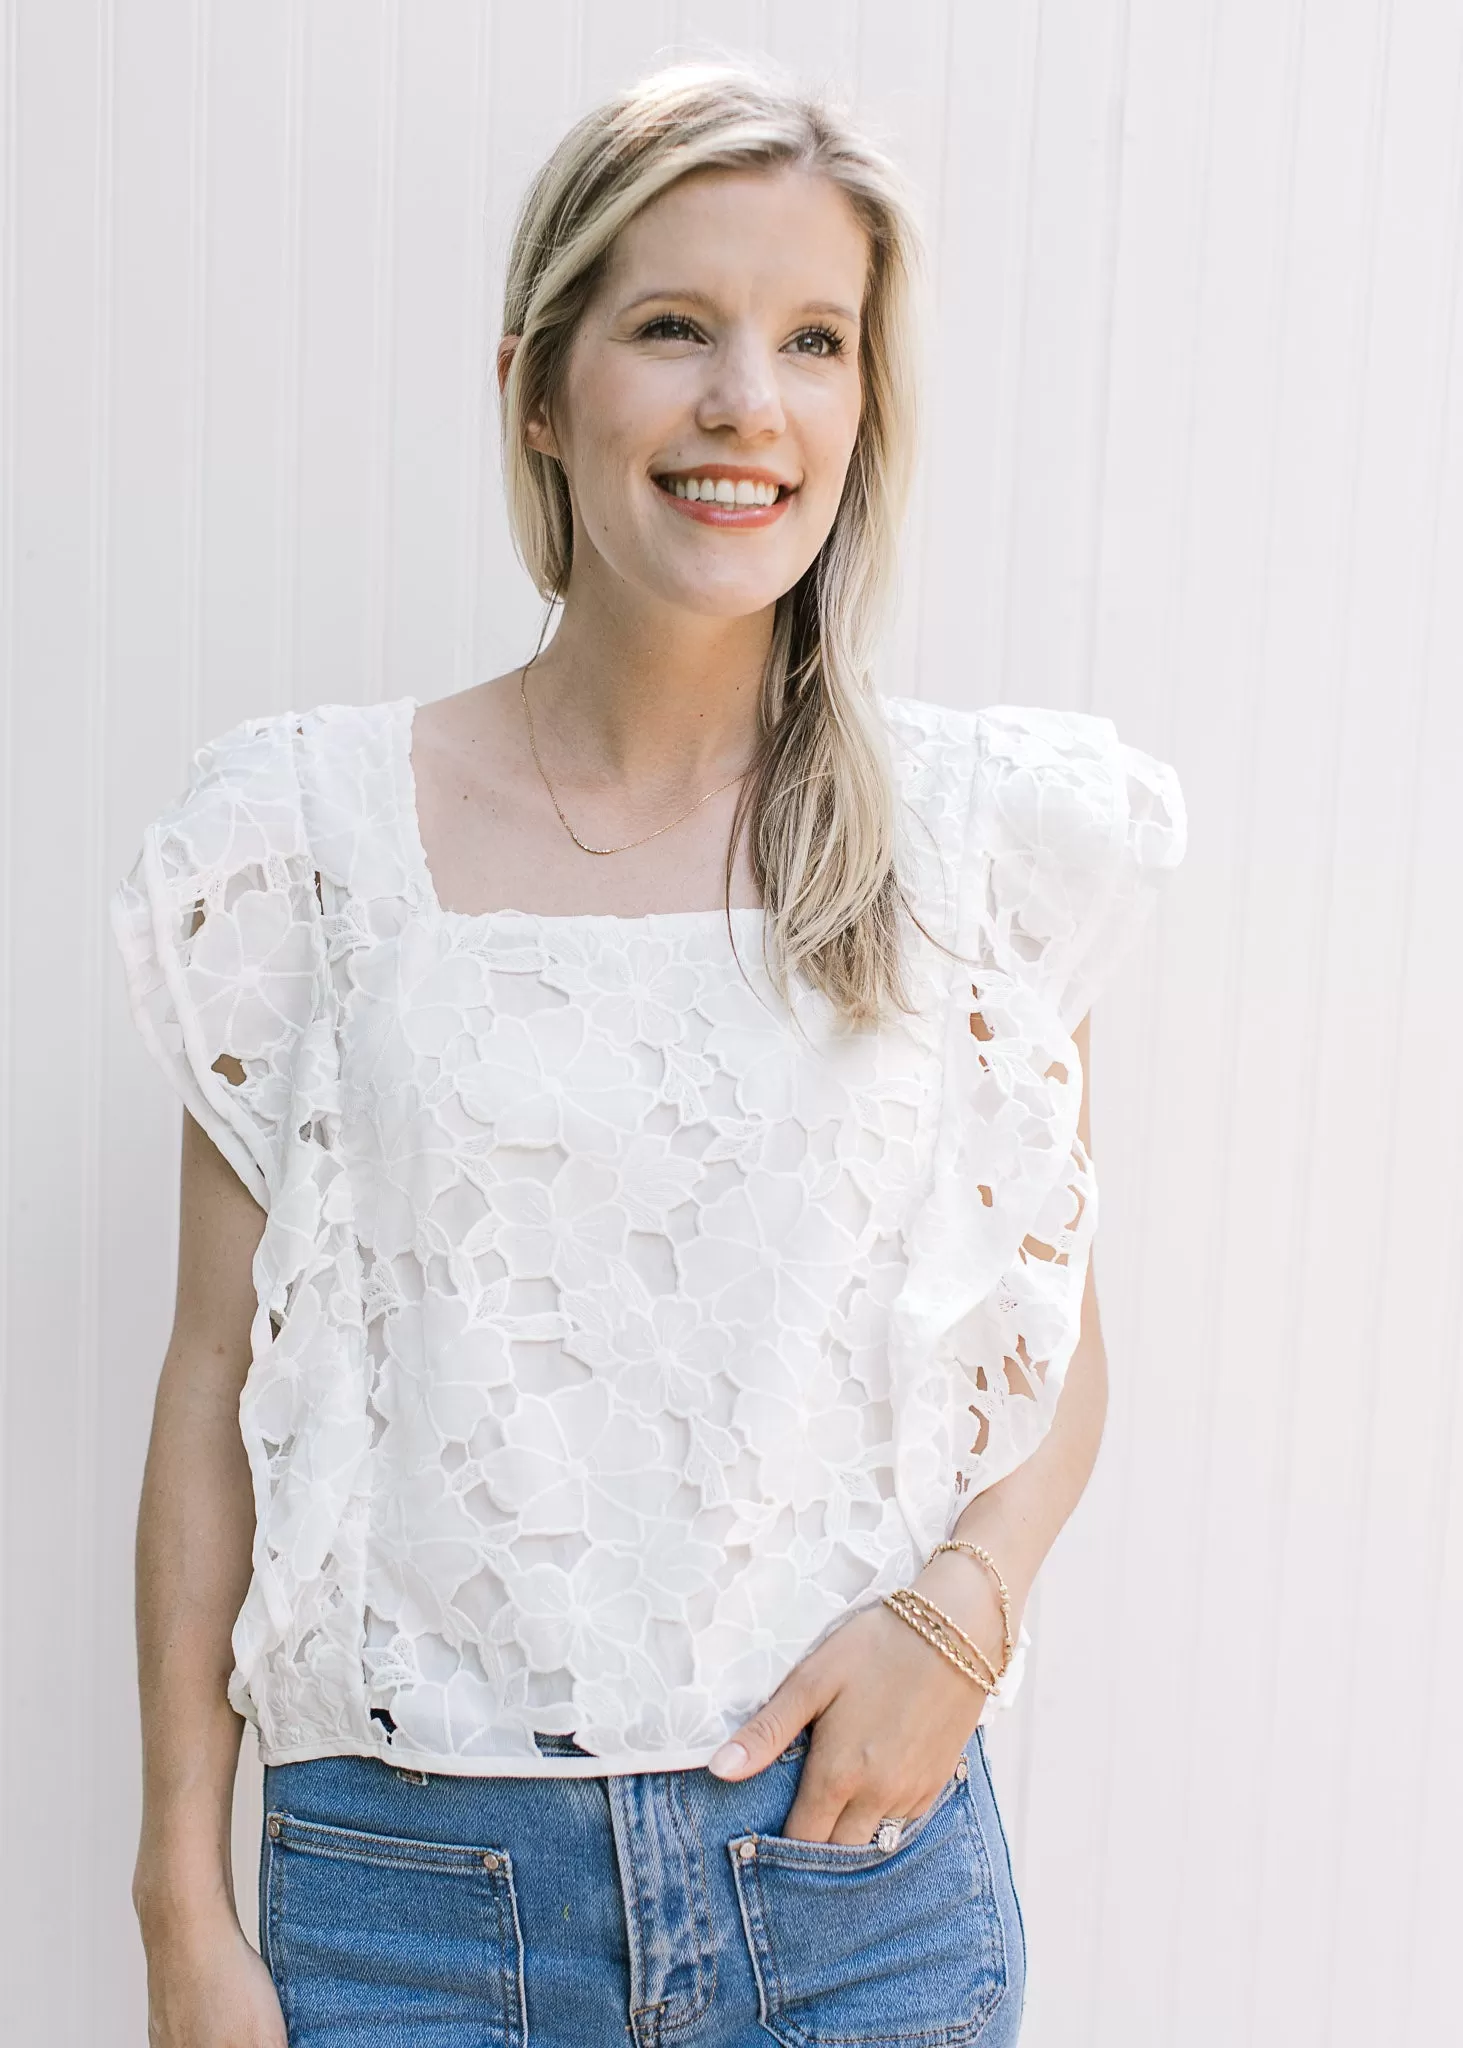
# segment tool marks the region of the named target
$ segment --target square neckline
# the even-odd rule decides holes
[[[593,912],[546,913],[507,905],[471,912],[448,909],[440,900],[422,839],[412,749],[415,716],[421,702],[409,694],[390,701],[385,708],[391,713],[404,852],[421,900],[436,921],[465,928],[485,928],[499,923],[514,926],[545,926],[560,930],[586,927],[652,931],[668,927],[695,930],[716,926],[725,931],[729,915],[734,927],[765,920],[764,906],[719,906],[698,909],[633,913]]]

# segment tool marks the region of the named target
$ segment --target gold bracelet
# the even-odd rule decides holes
[[[989,1681],[972,1663],[941,1638],[912,1608],[906,1609],[899,1596],[907,1589],[897,1589],[892,1593],[882,1596],[885,1605],[960,1671],[989,1694],[994,1689]]]
[[[991,1554],[978,1543],[959,1538],[943,1541],[931,1552],[929,1561],[944,1551],[961,1552],[973,1556],[983,1563],[994,1576],[998,1587],[1002,1616],[1004,1644],[1003,1672],[1009,1666],[1014,1649],[1013,1633],[1011,1627],[1009,1590]]]
[[[964,1645],[986,1670],[993,1686],[998,1683],[1006,1666],[998,1670],[983,1648],[970,1637],[949,1614],[940,1608],[915,1586],[900,1589],[901,1600],[914,1603],[932,1625],[942,1628]]]
[[[883,1596],[884,1603],[910,1627],[967,1677],[980,1686],[989,1694],[992,1689],[989,1681],[965,1657],[955,1650],[921,1619],[915,1610],[905,1608],[899,1601],[896,1594]]]
[[[901,1587],[885,1598],[885,1603],[909,1626],[967,1677],[982,1688],[988,1695],[994,1691],[993,1682],[956,1645],[943,1628],[931,1622],[916,1604],[905,1597],[909,1590]]]

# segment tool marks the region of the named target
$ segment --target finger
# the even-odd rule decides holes
[[[872,1842],[882,1821],[895,1818],[907,1826],[922,1817],[932,1804],[938,1791],[910,1793],[887,1792],[881,1796],[861,1784],[839,1816],[829,1837],[834,1843],[858,1846]]]
[[[782,1827],[783,1836],[804,1841],[826,1843],[832,1839],[834,1829],[849,1803],[859,1791],[856,1774],[849,1768],[819,1757],[819,1745],[815,1739],[801,1771],[796,1796]]]
[[[754,1774],[769,1765],[828,1703],[826,1694],[799,1665],[758,1712],[733,1733],[709,1761],[706,1769],[720,1778],[737,1781]]]
[[[836,1820],[828,1839],[833,1843],[851,1846],[871,1844],[882,1821],[887,1818],[909,1819],[902,1806],[884,1801],[871,1801],[862,1791],[859,1797],[845,1805]]]
[[[800,1785],[799,1793],[782,1826],[781,1833],[786,1838],[813,1843],[827,1843],[833,1839],[833,1831],[846,1804],[840,1796],[830,1793],[819,1794],[815,1788],[805,1788]]]

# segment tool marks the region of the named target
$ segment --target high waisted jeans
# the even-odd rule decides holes
[[[1017,2040],[1025,1982],[1025,1933],[979,1728],[953,1775],[895,1849],[808,1843],[781,1835],[807,1748],[806,1734],[757,1776],[727,1784],[700,1770],[587,1778],[424,1777],[370,1757],[327,1758],[267,1768],[259,1896],[261,1949],[279,1991],[292,2048],[767,2048],[768,2037],[791,2048],[1007,2048]],[[570,1738],[540,1738],[542,1747],[573,1753]]]

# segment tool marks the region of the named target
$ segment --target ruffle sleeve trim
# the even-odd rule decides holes
[[[262,1208],[268,1209],[281,1181],[289,1131],[295,1063],[320,1006],[325,966],[316,875],[304,829],[290,714],[246,720],[196,751],[185,792],[147,827],[133,867],[110,899],[109,916],[122,959],[129,1004],[144,1043],[172,1087]],[[237,1061],[233,1079],[223,1069]]]
[[[909,1225],[907,1274],[890,1319],[891,1368],[897,1421],[896,1488],[901,1508],[921,1549],[946,1536],[970,1499],[1025,1461],[1049,1428],[1080,1329],[1080,1305],[1097,1217],[1097,1181],[1076,1129],[1083,1075],[1071,1031],[1141,924],[1156,886],[1184,853],[1185,819],[1177,778],[1169,767],[1121,741],[1107,718],[1003,705],[972,715],[906,705],[895,710],[920,763],[904,778],[925,826],[928,855],[911,839],[912,875],[927,926],[957,957],[923,946],[921,964],[944,1020],[944,1049],[929,1183]],[[957,791],[963,793],[961,831],[952,856],[950,821]],[[1019,1681],[1013,1670],[1004,1689],[1008,1701]]]
[[[978,715],[984,737],[972,809],[972,852],[989,856],[987,912],[1016,969],[1048,1001],[1067,1030],[1077,1024],[1139,935],[1155,899],[1186,852],[1188,816],[1174,768],[1120,739],[1110,718],[1093,714],[998,705]]]

